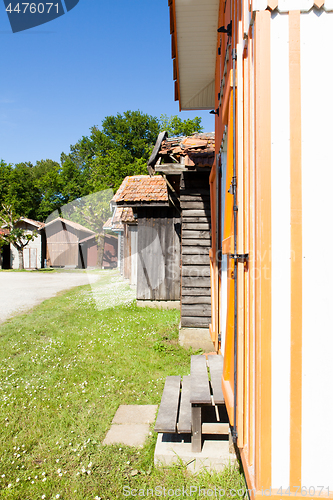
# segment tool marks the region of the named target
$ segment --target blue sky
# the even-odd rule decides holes
[[[100,126],[104,117],[128,110],[139,110],[158,117],[162,114],[173,115],[179,113],[178,102],[174,102],[174,84],[172,76],[171,43],[167,0],[80,0],[79,4],[68,13],[44,25],[18,33],[12,33],[3,2],[0,1],[0,157],[8,164],[49,158],[59,162],[61,152],[69,152],[70,145],[78,141],[94,125]],[[214,117],[206,112],[183,112],[179,114],[183,119],[201,115],[204,131],[214,131]]]

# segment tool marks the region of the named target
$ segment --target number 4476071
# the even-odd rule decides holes
[[[7,12],[11,13],[13,12],[20,13],[22,12],[23,14],[28,13],[34,14],[35,13],[43,14],[44,12],[48,14],[49,14],[52,7],[54,6],[54,9],[55,7],[57,14],[59,11],[59,7],[58,3],[54,4],[54,3],[41,3],[35,4],[37,3],[32,3],[28,2],[30,3],[21,3],[22,8],[20,8],[20,3],[17,3],[14,8],[12,8],[12,4],[10,2],[6,9]]]

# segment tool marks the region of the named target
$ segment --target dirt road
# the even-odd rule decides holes
[[[87,273],[83,272],[5,272],[3,270],[0,274],[0,323],[12,316],[16,313],[24,311],[55,295],[59,292],[73,287],[96,282],[99,278],[98,274]]]

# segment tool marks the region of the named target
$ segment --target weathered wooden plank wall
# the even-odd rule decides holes
[[[146,207],[137,209],[138,235],[138,267],[137,300],[180,300],[180,227],[181,221],[180,214],[173,208]]]
[[[209,173],[185,172],[182,178],[180,189],[180,204],[182,211],[182,240],[181,255],[182,273],[181,282],[181,327],[208,328],[211,321],[211,303],[209,250],[211,245],[211,230],[209,179]]]
[[[119,240],[118,245],[119,243],[119,259],[118,263],[120,272],[123,276],[124,272],[124,231],[120,231],[118,236]]]

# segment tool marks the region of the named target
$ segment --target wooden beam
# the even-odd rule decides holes
[[[206,357],[203,355],[191,355],[191,393],[190,402],[193,404],[211,404],[211,398],[208,375],[206,361]]]
[[[190,380],[190,375],[183,377],[181,395],[179,414],[177,429],[178,429],[178,433],[191,433],[191,415],[190,392],[191,385]]]
[[[202,423],[202,434],[223,435],[228,435],[229,433],[229,423],[204,423],[206,422]]]
[[[181,376],[167,376],[163,392],[160,406],[154,430],[157,432],[163,432],[176,433],[176,428],[179,402],[180,390]]]

